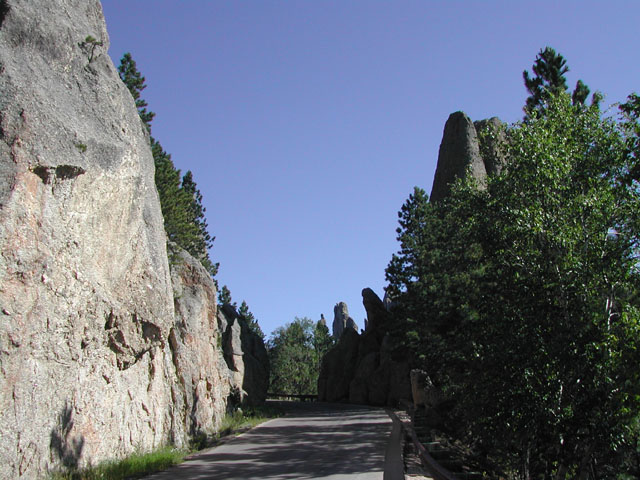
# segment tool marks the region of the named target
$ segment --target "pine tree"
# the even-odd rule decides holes
[[[219,290],[218,295],[218,304],[222,306],[226,305],[230,305],[234,307],[235,309],[236,305],[236,304],[232,302],[232,299],[230,291],[226,285],[225,285]]]
[[[187,171],[182,179],[181,188],[187,196],[189,200],[189,206],[190,220],[197,228],[198,232],[191,239],[190,253],[200,260],[213,278],[217,273],[219,264],[211,262],[208,253],[208,249],[212,247],[215,238],[209,234],[205,214],[206,210],[202,203],[202,196],[195,182],[191,171]]]
[[[149,131],[151,130],[151,122],[155,116],[155,112],[147,111],[146,107],[148,106],[145,100],[141,98],[141,92],[146,88],[145,79],[138,70],[135,62],[132,58],[131,54],[127,52],[124,55],[118,68],[120,77],[131,93],[133,97],[141,119]]]
[[[170,156],[155,138],[151,135],[150,143],[155,165],[155,181],[160,200],[166,234],[169,241],[177,245],[185,250],[202,263],[213,278],[217,274],[219,263],[213,263],[209,257],[208,249],[212,247],[214,239],[208,232],[208,227],[205,216],[205,209],[202,203],[202,196],[196,185],[190,170],[181,178],[181,172],[175,166]],[[136,64],[130,53],[126,53],[121,60],[118,70],[123,83],[127,86],[136,103],[140,117],[147,129],[151,134],[151,122],[156,115],[152,112],[147,110],[147,103],[141,96],[141,92],[146,88],[145,79],[138,70]]]
[[[533,113],[543,114],[550,99],[560,94],[569,91],[565,75],[570,70],[566,64],[566,59],[552,48],[547,46],[544,50],[539,51],[532,69],[535,76],[531,77],[527,70],[523,71],[523,77],[525,85],[530,95],[527,99],[524,109],[525,113],[525,120],[529,119]],[[589,87],[579,79],[572,94],[573,105],[584,105],[590,92]],[[597,105],[602,97],[597,91],[592,97],[592,104]]]
[[[261,339],[265,339],[264,333],[258,323],[258,321],[250,310],[245,300],[243,300],[239,309],[238,313],[246,322],[250,330],[257,334]]]

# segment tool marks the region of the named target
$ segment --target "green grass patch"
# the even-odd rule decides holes
[[[239,409],[234,412],[225,416],[222,422],[217,436],[219,437],[252,428],[272,418],[281,416],[281,412],[274,408],[266,407],[247,407],[243,410]]]
[[[268,420],[283,416],[283,411],[276,407],[263,405],[261,406],[248,406],[243,409],[239,408],[232,413],[226,415],[223,419],[217,433],[212,436],[202,434],[195,437],[192,442],[191,447],[195,451],[214,446],[219,443],[220,440],[225,437],[242,433]]]
[[[183,462],[187,455],[194,452],[217,444],[221,438],[243,432],[260,424],[270,419],[282,416],[283,412],[275,407],[259,406],[255,407],[245,407],[225,416],[218,432],[214,436],[198,435],[192,442],[190,450],[182,450],[171,447],[165,447],[149,453],[136,453],[122,460],[110,461],[82,469],[65,472],[59,472],[52,475],[50,480],[121,480],[139,478],[168,468]]]
[[[170,447],[166,447],[149,453],[136,453],[124,459],[117,461],[104,462],[96,466],[86,468],[79,470],[61,473],[57,473],[52,476],[52,480],[122,480],[130,478],[138,478],[156,472],[164,470],[174,465],[181,463],[185,457],[189,452]]]

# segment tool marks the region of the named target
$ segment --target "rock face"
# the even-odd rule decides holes
[[[332,325],[332,333],[334,338],[337,339],[341,338],[346,329],[358,331],[357,323],[352,319],[349,315],[347,304],[343,302],[340,302],[334,306],[334,319]]]
[[[491,118],[474,122],[474,126],[478,135],[480,152],[484,162],[487,175],[491,176],[499,174],[506,161],[506,157],[504,149],[507,142],[505,132],[505,124],[496,117]]]
[[[10,0],[0,30],[0,226],[0,407],[3,413],[0,419],[0,478],[32,477],[56,464],[70,466],[159,445],[172,436],[171,397],[167,382],[173,368],[164,353],[173,318],[172,295],[161,212],[154,182],[154,167],[146,136],[129,93],[107,55],[108,38],[98,0]],[[90,35],[104,44],[93,49],[80,45]]]
[[[250,330],[246,322],[231,305],[226,305],[218,311],[218,327],[222,335],[222,346],[234,396],[234,402],[255,405],[265,401],[269,383],[269,362],[267,352],[263,341],[258,335]]]
[[[498,174],[505,159],[500,148],[500,140],[505,138],[500,120],[495,117],[473,123],[464,112],[455,112],[450,115],[445,125],[439,152],[437,165],[430,197],[431,201],[438,201],[448,196],[452,184],[456,179],[465,177],[468,173],[476,180],[481,188],[485,186],[487,174]],[[491,136],[477,135],[481,132],[489,133],[494,132],[498,140],[493,140]]]
[[[0,409],[0,478],[35,478],[55,469],[85,465],[170,443],[185,445],[193,434],[213,432],[224,413],[233,384],[220,345],[223,334],[218,330],[215,287],[205,270],[186,254],[180,254],[170,274],[162,216],[154,181],[154,167],[147,134],[130,95],[107,54],[109,43],[99,0],[0,0],[0,255]],[[260,362],[259,347],[241,337],[242,345]]]
[[[174,294],[175,321],[169,332],[169,351],[177,379],[170,383],[172,401],[172,441],[179,444],[200,434],[209,434],[216,431],[227,410],[227,400],[233,389],[232,376],[225,361],[222,346],[223,333],[219,330],[217,318],[216,289],[213,281],[204,267],[185,251],[179,251],[174,257],[171,272]]]
[[[319,376],[318,387],[319,400],[334,402],[339,401],[362,404],[379,405],[394,405],[401,399],[411,399],[411,390],[408,364],[393,358],[388,336],[389,314],[380,298],[369,288],[362,291],[364,305],[367,312],[367,329],[361,336],[354,330],[347,329],[334,348],[327,353],[323,359]]]

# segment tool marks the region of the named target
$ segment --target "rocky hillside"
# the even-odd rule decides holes
[[[34,478],[52,469],[87,464],[172,442],[180,446],[199,432],[213,432],[225,412],[231,392],[252,391],[238,374],[225,358],[223,341],[229,326],[219,323],[214,284],[202,266],[184,253],[170,271],[166,253],[166,240],[154,176],[154,167],[148,138],[127,88],[123,85],[107,53],[109,41],[99,0],[4,0],[0,2],[0,252],[0,429],[0,478]],[[248,374],[259,378],[265,375],[264,365]],[[256,342],[245,333],[244,345]]]

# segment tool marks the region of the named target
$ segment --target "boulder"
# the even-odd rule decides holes
[[[246,395],[243,402],[250,405],[257,405],[263,403],[266,399],[269,385],[270,367],[268,355],[263,339],[250,329],[244,320],[241,318],[241,338],[244,355],[245,374],[243,379],[242,388]]]
[[[390,314],[384,303],[373,290],[369,288],[362,289],[363,304],[367,314],[367,331],[375,331],[384,335],[387,330],[390,317]]]
[[[480,153],[476,130],[473,123],[465,113],[459,111],[451,114],[446,122],[439,151],[438,160],[430,197],[431,201],[436,202],[448,196],[452,184],[458,179],[470,174],[475,178],[481,187],[486,183],[486,169]]]
[[[355,330],[347,329],[338,342],[322,359],[318,382],[318,400],[331,402],[346,401],[349,399],[349,395],[350,383],[354,377],[355,371],[357,367],[358,357],[358,349],[360,341],[360,336]]]

